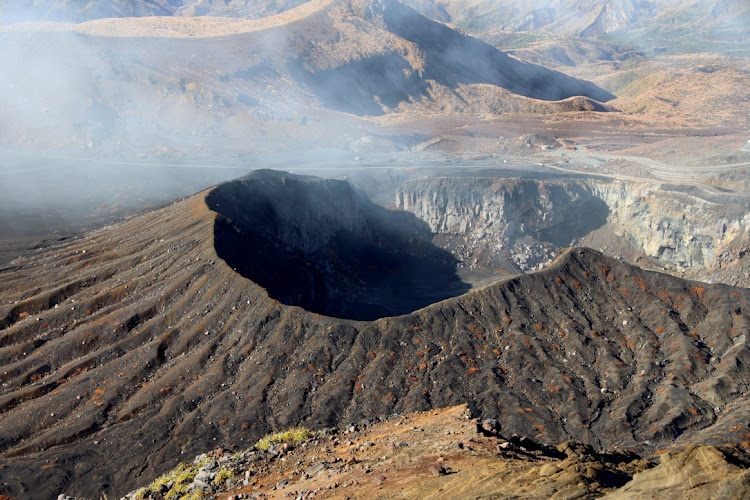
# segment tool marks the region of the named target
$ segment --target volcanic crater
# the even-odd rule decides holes
[[[271,297],[287,305],[296,305],[323,315],[349,319],[368,320],[408,313],[444,299],[465,293],[471,287],[456,274],[457,258],[430,242],[433,236],[428,225],[409,212],[388,210],[373,203],[344,181],[306,177],[269,170],[258,170],[240,179],[217,186],[206,198],[207,205],[218,214],[213,228],[216,253],[240,274],[265,288]]]
[[[421,283],[453,284],[460,290],[452,258],[429,244],[429,230],[413,216],[376,207],[344,183],[261,171],[145,214],[30,253],[4,266],[0,286],[0,493],[22,498],[53,498],[61,492],[78,496],[117,495],[149,482],[178,463],[216,447],[243,449],[268,432],[302,425],[317,429],[401,413],[466,403],[480,415],[497,419],[504,433],[531,436],[543,444],[575,439],[599,449],[622,447],[649,453],[676,446],[744,441],[750,435],[747,374],[750,289],[698,283],[647,271],[588,249],[568,249],[543,271],[517,275],[399,316],[361,322],[309,312],[315,304],[326,306],[302,281],[274,291],[273,276],[303,276],[321,289],[333,282],[331,313],[379,315],[394,304],[377,300],[376,290],[419,278]],[[359,281],[346,273],[362,264],[381,265]],[[260,269],[273,253],[293,268]],[[396,262],[402,270],[379,283],[374,277]],[[281,303],[270,295],[285,293],[303,307]],[[348,303],[339,299],[353,282],[356,289]],[[265,288],[241,275],[256,271]]]

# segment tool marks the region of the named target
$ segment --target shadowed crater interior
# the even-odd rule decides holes
[[[214,228],[216,253],[239,273],[264,287],[272,298],[289,305],[296,305],[317,313],[347,319],[368,320],[407,313],[441,300],[464,293],[471,288],[456,275],[456,259],[448,252],[434,245],[428,225],[409,212],[388,210],[372,202],[344,181],[315,178],[268,170],[257,170],[242,178],[214,188],[206,198],[208,206],[218,214]]]

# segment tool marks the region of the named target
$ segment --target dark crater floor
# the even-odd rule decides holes
[[[309,177],[268,170],[258,170],[240,179],[216,187],[206,198],[208,206],[218,214],[214,230],[216,253],[239,273],[264,287],[271,297],[285,304],[299,306],[316,313],[345,319],[368,320],[408,313],[438,301],[467,292],[471,287],[456,274],[457,260],[448,252],[434,245],[428,225],[409,212],[388,210],[372,202],[346,182]]]

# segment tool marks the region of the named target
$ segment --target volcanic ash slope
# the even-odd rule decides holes
[[[144,484],[181,461],[218,446],[246,447],[266,432],[301,425],[317,428],[372,417],[467,403],[484,417],[498,419],[507,435],[518,433],[551,444],[573,438],[598,448],[631,447],[647,452],[673,445],[749,441],[748,387],[750,290],[692,282],[643,270],[586,249],[569,249],[544,271],[512,278],[399,316],[362,321],[324,316],[274,300],[264,288],[237,273],[217,255],[217,219],[237,228],[258,214],[223,209],[222,217],[207,206],[207,195],[229,188],[284,193],[287,185],[303,194],[327,185],[350,198],[342,208],[326,215],[361,213],[368,202],[345,184],[265,171],[194,196],[148,214],[104,228],[14,262],[0,271],[0,456],[1,494],[38,498],[50,497],[62,492],[79,495],[120,494]],[[307,251],[295,234],[314,234],[314,227],[288,227],[281,207],[265,202],[263,220],[278,220],[275,252],[304,259]],[[348,240],[377,247],[377,232],[370,223],[349,226]],[[429,255],[425,247],[387,249],[396,254]],[[329,255],[333,267],[341,256],[332,250]]]

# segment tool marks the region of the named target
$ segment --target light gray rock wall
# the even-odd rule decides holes
[[[610,207],[610,217],[608,223],[617,234],[624,236],[658,264],[675,268],[688,268],[701,267],[708,270],[715,267],[717,257],[729,248],[738,245],[747,247],[750,224],[750,214],[739,207],[705,200],[689,194],[662,190],[658,185],[624,182],[592,183],[595,193]]]
[[[665,189],[658,184],[592,180],[534,180],[447,177],[406,181],[396,192],[395,207],[413,213],[426,222],[434,233],[450,236],[453,247],[448,249],[469,265],[476,263],[478,254],[507,252],[521,270],[533,269],[546,264],[560,248],[578,242],[593,230],[603,229],[627,242],[658,265],[668,269],[691,270],[694,276],[708,278],[712,272],[750,249],[750,213],[741,202],[723,198],[700,197],[694,194]],[[459,238],[464,245],[455,244]]]

